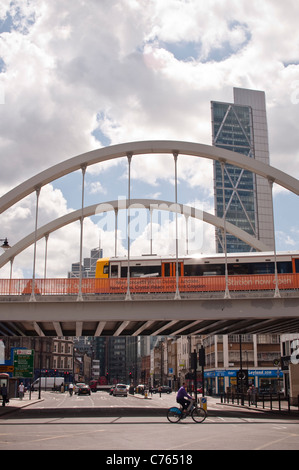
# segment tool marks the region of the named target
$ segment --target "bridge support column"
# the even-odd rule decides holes
[[[30,298],[30,301],[36,301],[35,294],[35,280],[36,260],[36,255],[37,237],[37,233],[38,215],[39,199],[41,187],[37,187],[36,190],[36,207],[35,222],[35,226],[34,245],[33,266],[32,285],[32,290]]]
[[[114,209],[115,219],[115,244],[114,253],[115,251],[114,255],[116,259],[117,256],[117,239],[118,223],[118,208],[116,208]]]
[[[230,298],[230,294],[228,284],[228,276],[227,255],[227,250],[226,229],[226,207],[225,198],[224,177],[224,171],[225,161],[221,160],[220,163],[221,163],[222,181],[223,202],[223,247],[225,254],[225,291],[224,298],[226,299]]]
[[[175,300],[179,300],[181,299],[179,289],[179,273],[178,252],[178,215],[176,210],[175,217],[176,223],[175,234],[176,244],[175,242],[176,248],[176,287]],[[177,166],[178,152],[173,152],[175,167],[175,204],[177,208]]]
[[[81,301],[83,300],[82,291],[82,261],[83,241],[83,234],[84,214],[83,216],[84,208],[84,199],[85,181],[86,165],[82,165],[81,167],[82,173],[82,199],[81,208],[80,229],[80,252],[79,273],[79,290],[78,294],[77,301]]]
[[[127,155],[128,163],[128,210],[127,208],[128,213],[127,232],[128,252],[128,258],[127,277],[127,291],[126,295],[125,300],[131,300],[130,287],[130,197],[131,171],[131,167],[132,153],[128,153]]]
[[[272,199],[272,212],[273,228],[273,232],[274,252],[274,258],[275,278],[275,290],[274,297],[281,297],[279,288],[278,283],[277,261],[276,256],[276,249],[275,232],[274,213],[273,200],[273,196]],[[269,188],[270,187],[271,195],[272,197],[273,184],[273,180],[269,178],[268,177]]]
[[[47,275],[47,259],[48,245],[49,233],[45,234],[45,254],[44,271],[44,279],[46,279]]]

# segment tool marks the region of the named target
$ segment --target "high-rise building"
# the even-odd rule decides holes
[[[129,338],[124,336],[116,337],[94,337],[94,358],[99,361],[99,376],[106,376],[109,384],[120,382],[123,383],[127,383],[128,379],[127,363],[128,361],[126,347]]]
[[[214,192],[216,217],[223,217],[223,206],[225,206],[225,216],[227,221],[237,226],[263,242],[269,247],[269,251],[274,249],[272,191],[268,181],[257,175],[241,168],[225,163],[223,173],[220,162],[214,162]],[[269,165],[269,153],[265,93],[261,91],[234,88],[234,103],[228,103],[212,101],[211,104],[213,145],[248,156]],[[227,252],[243,252],[252,251],[251,247],[227,232],[226,237]],[[224,244],[223,235],[220,229],[216,229],[216,252],[224,252]],[[225,205],[223,203],[223,187],[224,185]]]
[[[81,265],[81,270],[82,278],[93,278],[95,277],[96,265],[98,259],[103,257],[103,250],[100,248],[96,248],[91,250],[89,258],[84,258],[83,263],[82,267]],[[71,271],[68,274],[68,278],[79,278],[80,274],[80,263],[78,262],[76,263],[72,263],[71,267]]]

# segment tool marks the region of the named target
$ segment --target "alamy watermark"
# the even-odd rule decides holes
[[[197,246],[202,246],[203,242],[203,214],[202,205],[196,201],[193,206],[171,203],[158,202],[149,203],[149,205],[134,202],[129,205],[127,200],[123,197],[119,197],[116,206],[108,203],[99,204],[96,209],[95,214],[101,217],[97,224],[103,231],[114,232],[116,227],[115,218],[117,215],[117,238],[124,240],[129,236],[131,240],[135,240],[141,237],[156,240],[160,239],[167,240],[185,240],[187,236],[189,241],[196,243]]]
[[[299,339],[298,339],[291,341],[291,348],[293,351],[290,358],[290,362],[293,364],[299,364]]]

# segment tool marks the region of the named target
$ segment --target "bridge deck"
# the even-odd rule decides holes
[[[33,336],[39,335],[54,336],[113,336],[161,335],[263,333],[294,333],[299,331],[299,293],[285,293],[280,297],[274,297],[273,292],[257,296],[252,293],[245,296],[244,292],[231,298],[225,299],[221,296],[210,298],[186,295],[177,300],[170,294],[156,296],[136,295],[130,300],[124,300],[124,296],[83,296],[83,300],[78,300],[78,296],[36,296],[36,301],[30,301],[30,296],[0,296],[0,335]]]

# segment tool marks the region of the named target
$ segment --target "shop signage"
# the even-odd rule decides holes
[[[238,370],[222,370],[218,371],[205,371],[203,375],[207,378],[212,377],[236,377],[238,372]],[[248,372],[248,376],[252,376],[271,377],[277,377],[277,369],[271,369],[267,370],[263,369],[262,370],[256,369],[249,369]],[[280,370],[280,375],[282,375],[281,371]],[[246,372],[247,374],[247,370],[246,368]],[[245,373],[245,368],[244,371]]]

